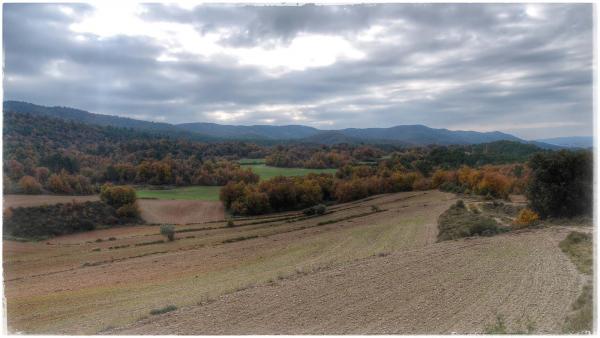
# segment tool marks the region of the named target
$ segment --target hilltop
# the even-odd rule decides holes
[[[423,125],[400,125],[387,128],[351,128],[336,130],[324,130],[302,125],[286,125],[282,126],[268,125],[254,125],[250,126],[232,125],[225,125],[201,122],[177,124],[145,121],[111,115],[98,114],[74,108],[57,106],[51,107],[16,101],[4,101],[3,107],[5,112],[25,113],[40,116],[45,116],[94,125],[128,128],[165,136],[203,141],[222,141],[226,140],[249,141],[260,143],[266,143],[293,142],[329,145],[343,143],[356,144],[360,143],[381,144],[390,144],[410,146],[431,145],[464,145],[485,143],[503,140],[530,143],[512,135],[496,131],[492,132],[458,131],[431,128]],[[554,146],[537,142],[531,142],[543,148],[557,148]]]

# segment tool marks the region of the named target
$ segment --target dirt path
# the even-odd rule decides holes
[[[148,223],[171,223],[175,224],[200,223],[211,221],[220,220],[224,219],[224,209],[221,202],[211,201],[179,200],[154,200],[140,199],[138,202],[140,206],[142,218]]]
[[[127,327],[108,332],[114,334],[317,334],[417,334],[474,333],[482,332],[485,326],[494,323],[497,313],[505,318],[509,332],[525,331],[528,324],[533,325],[537,333],[558,333],[571,304],[578,294],[581,278],[573,265],[558,247],[558,242],[568,233],[568,229],[551,228],[501,235],[496,237],[444,242],[409,251],[399,251],[385,257],[369,258],[341,267],[292,278],[226,295],[207,305],[185,307],[173,312],[143,320]]]

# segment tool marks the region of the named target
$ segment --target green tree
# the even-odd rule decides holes
[[[548,153],[538,153],[531,158],[529,165],[532,171],[526,193],[532,209],[538,213],[543,218],[550,216],[555,217],[570,217],[578,215],[591,215],[593,207],[593,160],[592,153],[588,151],[563,151]]]
[[[110,205],[116,209],[118,209],[125,205],[131,204],[135,203],[137,199],[135,189],[129,186],[113,186],[109,184],[102,186],[100,196],[102,201]]]

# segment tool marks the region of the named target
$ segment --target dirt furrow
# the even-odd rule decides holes
[[[227,295],[208,305],[187,307],[171,313],[145,320],[109,333],[128,334],[407,334],[480,333],[500,315],[504,317],[510,330],[514,332],[525,331],[527,325],[533,325],[538,333],[558,333],[571,303],[579,291],[580,276],[556,244],[567,232],[560,229],[542,229],[533,231],[484,238],[438,243],[419,249],[364,260],[341,267],[250,289]]]

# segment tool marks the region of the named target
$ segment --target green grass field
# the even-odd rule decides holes
[[[159,199],[182,200],[195,200],[218,201],[219,199],[220,186],[189,186],[191,187],[186,187],[162,190],[153,190],[147,189],[137,190],[137,196],[140,198],[154,198]]]
[[[255,173],[259,175],[261,180],[266,180],[278,176],[301,176],[306,175],[310,173],[326,173],[335,174],[336,169],[317,169],[295,168],[284,168],[268,166],[263,164],[255,164],[251,165],[244,165],[244,167],[250,167]]]
[[[244,158],[237,161],[241,165],[247,165],[264,164],[265,162],[265,158],[253,159]]]
[[[147,198],[171,200],[192,200],[219,201],[220,186],[192,186],[162,190],[160,189],[140,189],[136,191],[139,198]],[[278,176],[302,176],[311,173],[328,173],[335,174],[336,169],[316,169],[294,168],[283,168],[268,166],[261,164],[243,164],[244,167],[250,167],[253,171],[259,175],[261,180],[266,180]],[[248,159],[245,163],[259,163],[264,162],[264,159]]]

